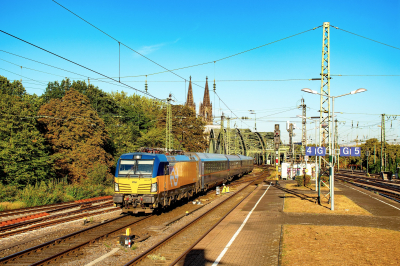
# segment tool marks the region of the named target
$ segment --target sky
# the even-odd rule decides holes
[[[287,120],[296,124],[294,142],[301,140],[301,119],[295,116],[303,114],[299,106],[303,97],[307,106],[307,117],[319,116],[320,96],[301,92],[304,87],[320,92],[320,81],[308,80],[320,77],[322,49],[322,23],[327,22],[340,29],[330,27],[330,52],[331,96],[338,96],[360,88],[366,88],[366,92],[335,99],[335,111],[339,124],[339,144],[355,144],[354,139],[363,140],[375,137],[380,139],[381,114],[385,114],[387,141],[400,143],[400,118],[392,115],[400,115],[400,1],[336,1],[324,4],[320,1],[150,1],[114,1],[98,0],[74,1],[60,0],[56,1],[99,29],[96,29],[51,0],[36,1],[0,0],[2,11],[0,20],[0,57],[0,74],[11,80],[21,80],[28,93],[42,94],[48,82],[59,81],[66,77],[76,81],[90,78],[90,82],[106,92],[119,91],[142,94],[133,88],[144,91],[146,76],[150,95],[163,100],[171,93],[176,104],[184,104],[186,97],[189,77],[192,77],[194,100],[198,109],[203,98],[205,82],[209,77],[210,98],[213,104],[214,123],[219,125],[221,113],[232,118],[230,127],[249,128],[253,130],[256,122],[258,132],[272,132],[275,124],[280,124],[282,141],[288,143]],[[307,138],[310,143],[315,141],[314,122],[307,120]],[[10,34],[80,65],[79,66],[6,34]],[[216,95],[212,92],[214,78],[216,82]],[[353,33],[382,43],[372,41],[347,32]],[[251,114],[248,110],[254,110],[256,114]],[[37,61],[33,62],[20,56]],[[249,117],[243,120],[236,118]]]

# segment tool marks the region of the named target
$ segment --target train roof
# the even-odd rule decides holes
[[[240,155],[227,155],[221,154],[199,153],[187,153],[184,155],[169,155],[152,153],[140,152],[135,152],[133,153],[128,153],[120,155],[120,159],[131,160],[135,159],[135,156],[140,156],[140,159],[149,160],[154,160],[160,162],[165,162],[198,161],[198,157],[202,161],[228,161],[253,160],[253,158],[251,157]]]
[[[254,160],[254,158],[252,157],[242,155],[238,155],[238,157],[242,160]]]
[[[131,160],[135,159],[135,156],[140,156],[141,159],[148,160],[153,160],[155,159],[161,162],[167,162],[167,156],[166,156],[163,154],[158,154],[139,152],[133,152],[135,153],[130,153],[122,154],[120,157],[120,159]]]
[[[241,160],[239,156],[237,155],[225,155],[229,160],[230,161],[240,161]]]

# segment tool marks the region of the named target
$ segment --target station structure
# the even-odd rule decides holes
[[[213,111],[209,93],[208,78],[206,78],[203,101],[200,103],[198,115],[206,123],[205,130],[209,144],[206,152],[232,155],[239,154],[253,157],[260,164],[274,164],[276,154],[274,148],[274,132],[256,132],[246,128],[244,129],[237,128],[230,125],[233,119],[224,115],[221,116],[220,125],[213,125]],[[187,106],[196,112],[196,105],[194,101],[192,82],[190,77],[188,88],[187,100],[185,104]],[[289,151],[289,146],[281,145],[278,152],[279,156],[278,161],[281,162],[285,159]]]

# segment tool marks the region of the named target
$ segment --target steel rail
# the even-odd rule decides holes
[[[361,185],[353,180],[349,180],[348,178],[338,177],[334,177],[344,182],[346,182],[358,187],[374,192],[389,199],[393,200],[400,203],[400,194],[391,192],[389,191],[383,190],[379,188],[368,186],[362,183]],[[370,184],[368,185],[372,185],[374,184]]]
[[[110,220],[100,224],[89,227],[84,229],[50,241],[22,251],[8,256],[0,259],[0,265],[6,265],[6,263],[15,261],[16,259],[24,257],[24,255],[28,255],[35,251],[42,250],[47,247],[54,246],[63,243],[68,240],[76,237],[97,228],[105,226],[118,220],[127,217],[127,215],[122,216],[114,218]],[[72,252],[84,246],[92,243],[99,239],[100,239],[116,232],[123,229],[128,226],[142,221],[152,216],[150,215],[129,223],[107,232],[90,240],[75,246],[44,259],[31,265],[38,265],[48,263],[55,260],[59,257]]]
[[[16,228],[25,226],[43,221],[53,219],[55,219],[71,215],[74,215],[78,213],[89,212],[87,211],[95,210],[100,208],[104,208],[113,206],[113,202],[108,202],[93,206],[84,206],[78,210],[71,211],[58,214],[54,214],[50,216],[45,216],[41,218],[35,218],[24,221],[18,222],[12,224],[6,225],[0,227],[0,232],[3,232],[15,229]],[[8,221],[4,221],[2,222],[6,222]]]
[[[157,249],[167,242],[171,240],[186,229],[192,226],[199,221],[204,217],[210,213],[212,211],[221,206],[234,196],[233,194],[232,197],[227,198],[219,203],[209,210],[197,218],[181,228],[171,234],[135,258],[124,265],[125,266],[136,264],[145,259],[147,255],[148,255],[153,251]],[[205,234],[200,238],[204,238],[206,234],[216,226],[231,212],[251,194],[256,188],[253,188],[255,189],[251,192],[245,197],[236,205],[222,218]],[[242,191],[257,180],[253,180],[248,184],[241,189],[235,192],[235,194],[237,194]],[[182,256],[182,253],[179,257],[186,255],[186,251],[187,252],[191,251],[186,250],[183,254]],[[264,176],[262,176],[258,179],[264,178]]]
[[[58,220],[55,220],[48,222],[32,225],[29,227],[13,231],[0,234],[0,238],[2,238],[10,236],[17,234],[26,232],[41,228],[63,223],[71,221],[78,220],[85,217],[89,215],[92,216],[100,214],[109,212],[116,211],[119,209],[117,208],[112,208],[110,209],[106,209],[99,211],[91,213],[84,213],[80,215],[77,215]]]
[[[342,176],[342,177],[350,179],[363,184],[371,185],[379,187],[386,189],[395,191],[400,193],[400,186],[393,183],[392,184],[384,182],[382,182],[379,180],[371,180],[367,179],[344,174],[338,174],[338,176]]]
[[[60,203],[56,203],[47,205],[31,207],[22,208],[13,210],[9,210],[1,211],[0,213],[0,217],[13,216],[31,212],[36,212],[57,208],[57,207],[66,205],[70,207],[73,206],[79,206],[83,204],[95,203],[112,199],[112,196],[103,196],[107,198],[84,202],[76,202],[76,201]]]

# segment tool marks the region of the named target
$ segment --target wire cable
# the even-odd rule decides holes
[[[69,62],[79,66],[85,69],[90,71],[107,78],[112,80],[116,82],[118,82],[118,81],[112,78],[98,72],[82,65],[52,52],[45,49],[29,42],[13,35],[2,30],[0,30],[0,32],[1,32],[12,37],[28,44],[53,55]],[[127,87],[147,95],[153,98],[161,100],[147,92],[142,91],[126,84],[122,83],[119,82],[119,83],[124,85]]]
[[[374,77],[377,76],[386,76],[384,77],[389,76],[400,76],[400,75],[345,75],[337,74],[335,75],[329,75],[332,76],[344,76],[342,77],[349,76],[363,76],[361,77],[368,76]]]
[[[334,28],[348,33],[365,39],[381,44],[395,49],[400,50],[400,48],[387,44],[383,43],[384,42],[377,41],[373,39],[357,34],[340,28],[332,25],[330,26]]]
[[[24,76],[13,72],[2,68],[0,68],[1,70],[11,73],[15,75],[22,76],[20,77],[26,78],[30,80],[34,81],[38,83],[42,83],[42,85],[48,85],[43,82],[37,81],[35,80]]]
[[[32,59],[19,55],[7,51],[1,50],[0,51],[17,57],[18,57],[31,61],[37,63],[54,68],[60,70],[77,75],[85,78],[86,80],[87,76],[61,68],[44,63],[36,60]],[[124,87],[125,89],[125,86],[118,84],[113,83],[108,81],[105,81],[101,79],[90,77],[89,77],[92,81],[94,80],[105,83],[110,84],[115,86]],[[77,79],[79,78],[74,78]]]
[[[14,65],[25,69],[29,69],[30,70],[39,72],[51,75],[62,77],[64,78],[64,76],[59,75],[46,72],[30,68],[22,66],[19,65],[8,61],[0,58],[0,60],[1,60]]]

